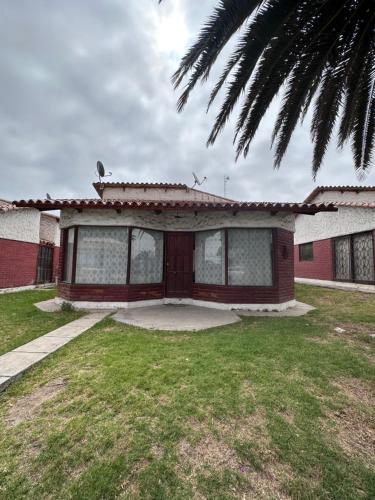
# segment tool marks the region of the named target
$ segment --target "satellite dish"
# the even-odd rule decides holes
[[[201,182],[195,172],[192,172],[193,177],[194,179],[194,183],[192,187],[193,189],[196,185],[200,185],[199,186],[203,184],[207,179],[207,177],[204,177],[202,181]]]
[[[97,175],[99,179],[99,181],[100,183],[102,178],[111,176],[113,174],[110,172],[109,171],[107,175],[103,164],[100,160],[98,161],[97,162]]]
[[[49,193],[47,191],[46,196],[47,200],[51,200],[52,199]]]

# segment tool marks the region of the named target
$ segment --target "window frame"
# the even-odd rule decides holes
[[[144,286],[146,287],[150,285],[165,285],[165,231],[157,230],[139,226],[115,225],[81,224],[64,228],[63,245],[63,255],[62,264],[63,268],[61,274],[62,278],[60,282],[65,284],[92,287],[105,287]],[[127,263],[126,282],[121,284],[117,283],[102,283],[98,284],[92,283],[76,283],[76,276],[77,254],[79,227],[127,228],[128,232],[128,251],[126,259]],[[135,284],[130,283],[131,261],[131,254],[132,232],[133,229],[156,231],[163,233],[163,257],[162,255],[163,264],[162,281],[155,283],[141,283]],[[68,236],[70,228],[74,230],[72,265],[72,277],[70,281],[66,281],[64,278],[65,272],[66,254],[68,243]]]
[[[224,259],[225,265],[224,280],[224,284],[209,284],[196,282],[195,277],[195,271],[193,274],[193,284],[200,286],[217,287],[225,287],[233,289],[256,289],[271,288],[275,287],[275,277],[277,276],[276,269],[278,243],[277,234],[277,229],[266,227],[244,227],[232,226],[234,227],[217,228],[213,230],[224,230]],[[271,284],[263,285],[229,285],[229,265],[228,267],[229,260],[229,247],[228,243],[229,239],[228,234],[230,229],[238,229],[250,231],[256,229],[268,230],[271,234],[271,276],[272,274]],[[202,232],[213,231],[210,229],[199,231],[194,231],[194,248],[195,250],[196,238],[196,234]]]
[[[299,261],[302,262],[310,262],[314,261],[314,247],[313,242],[305,242],[307,243],[300,244],[298,245],[299,253]],[[311,247],[311,257],[307,258],[303,258],[302,255],[302,248],[308,246],[306,245],[310,245]]]

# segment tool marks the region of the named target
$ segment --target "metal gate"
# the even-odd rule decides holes
[[[53,272],[53,247],[45,245],[40,245],[39,248],[37,263],[37,270],[36,283],[39,284],[44,283],[48,283],[52,282]]]
[[[341,281],[349,281],[361,283],[375,283],[374,260],[374,244],[372,232],[367,232],[336,238],[334,241],[334,259],[335,279]]]

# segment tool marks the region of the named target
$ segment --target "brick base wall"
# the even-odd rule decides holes
[[[313,261],[299,261],[299,246],[295,244],[294,251],[294,268],[296,277],[313,279],[328,280],[334,280],[333,264],[332,239],[326,239],[313,242]]]
[[[36,269],[39,246],[38,244],[5,239],[0,239],[0,288],[8,288],[32,285],[35,283],[36,275]]]

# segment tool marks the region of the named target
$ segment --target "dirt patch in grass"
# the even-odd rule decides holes
[[[139,498],[139,490],[138,477],[139,473],[145,469],[149,464],[148,460],[144,459],[141,459],[134,465],[130,473],[126,479],[121,483],[121,490],[130,498]]]
[[[251,383],[249,380],[244,380],[241,385],[240,390],[240,397],[250,398],[254,398],[255,396],[252,384]]]
[[[337,411],[329,413],[329,417],[334,421],[335,425],[334,432],[336,440],[340,446],[349,457],[359,457],[371,468],[375,468],[375,458],[374,454],[375,444],[375,431],[372,420],[369,416],[362,413],[351,407],[348,407]]]
[[[25,421],[32,420],[43,404],[43,403],[52,399],[66,387],[67,383],[67,379],[57,378],[37,388],[30,394],[19,398],[15,402],[10,408],[8,412],[5,416],[5,423],[9,426],[14,426]]]
[[[330,296],[323,296],[318,298],[317,302],[322,305],[334,305],[336,302],[334,297]]]
[[[316,343],[325,345],[329,343],[329,342],[326,337],[320,336],[311,336],[306,338],[307,341]]]
[[[355,402],[371,406],[375,406],[375,387],[371,387],[364,383],[362,380],[354,378],[341,378],[335,381],[333,385],[338,388],[350,399],[355,401]]]
[[[245,417],[232,419],[203,421],[190,418],[189,423],[194,430],[204,434],[197,442],[190,442],[185,439],[181,440],[177,447],[179,462],[178,471],[180,476],[191,483],[196,498],[201,498],[197,478],[202,475],[207,477],[210,471],[220,472],[227,470],[243,478],[233,493],[235,498],[280,499],[286,499],[290,497],[283,491],[283,483],[293,478],[289,467],[278,462],[275,457],[274,451],[267,433],[261,412],[257,411],[253,414]],[[244,447],[243,453],[238,451],[240,447]]]

